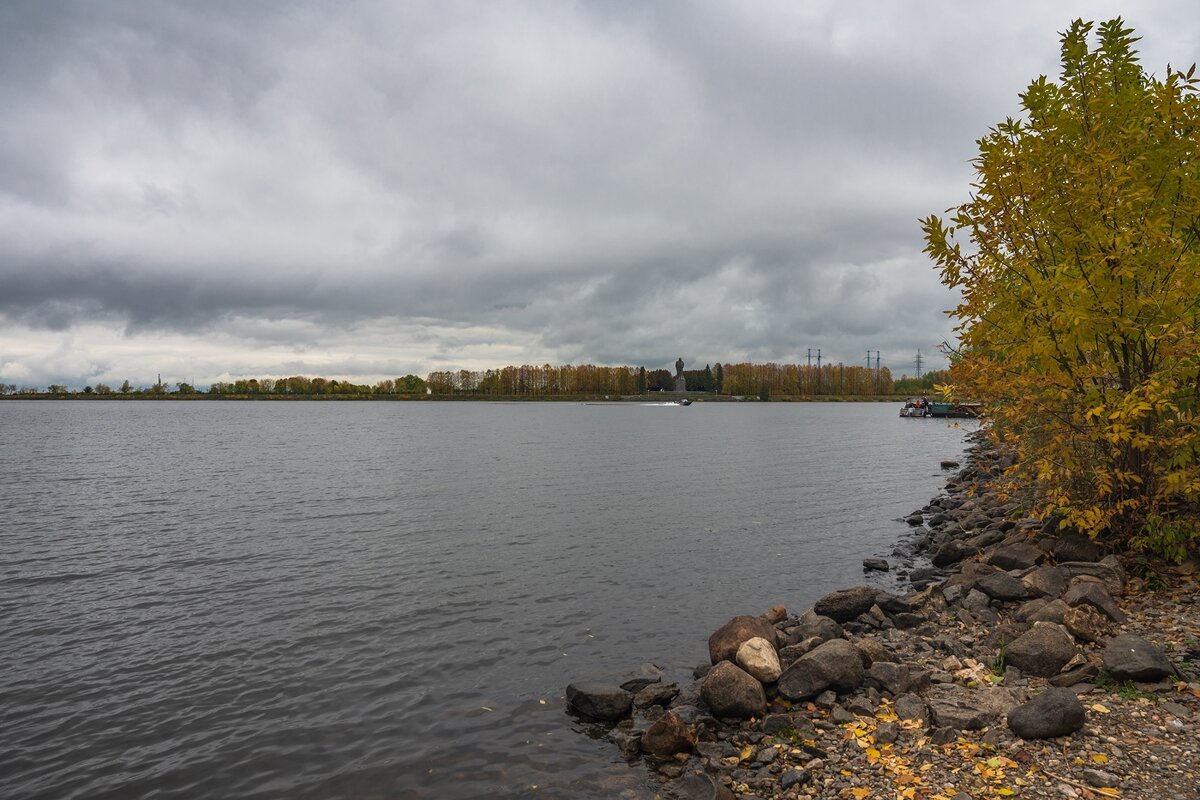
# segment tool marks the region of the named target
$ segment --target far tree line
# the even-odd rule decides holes
[[[517,365],[480,371],[434,371],[424,378],[410,374],[369,384],[323,377],[245,378],[215,382],[202,391],[186,382],[135,387],[127,380],[116,386],[101,382],[75,390],[57,383],[43,389],[0,382],[0,396],[123,396],[136,397],[205,395],[219,397],[341,396],[346,397],[407,396],[513,396],[540,397],[632,395],[675,391],[675,374],[672,370],[629,366],[563,365]],[[893,379],[889,370],[839,364],[812,365],[746,362],[734,364],[715,363],[683,372],[688,391],[729,396],[785,397],[808,396],[872,396],[933,391],[935,386],[946,381],[947,371],[935,371],[918,378]]]

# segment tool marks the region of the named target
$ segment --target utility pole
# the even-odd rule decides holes
[[[807,366],[811,368],[812,362],[812,348],[808,348],[807,353]]]

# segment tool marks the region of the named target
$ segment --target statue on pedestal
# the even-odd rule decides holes
[[[680,356],[675,363],[676,370],[675,381],[675,392],[686,392],[686,382],[683,373],[685,363]]]

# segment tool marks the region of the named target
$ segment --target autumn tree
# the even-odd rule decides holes
[[[1186,513],[1200,496],[1200,339],[1197,334],[1200,293],[1200,112],[1194,66],[1185,73],[1168,68],[1162,80],[1145,73],[1137,59],[1132,31],[1118,18],[1097,26],[1077,19],[1062,36],[1060,79],[1037,78],[1020,97],[1022,114],[996,125],[980,140],[971,200],[951,210],[948,224],[934,215],[922,221],[927,247],[946,285],[963,293],[956,311],[962,351],[953,368],[953,392],[988,400],[994,438],[1015,448],[1019,460],[1010,477],[1035,483],[1040,513],[1059,512],[1066,524],[1091,535],[1154,548],[1177,559],[1198,541]]]

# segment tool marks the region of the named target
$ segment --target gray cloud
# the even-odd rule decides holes
[[[1113,3],[921,4],[547,3],[499,3],[89,3],[14,2],[0,6],[0,269],[0,377],[13,382],[154,376],[165,357],[156,341],[171,340],[172,368],[189,378],[337,369],[353,377],[529,361],[668,364],[681,352],[690,361],[801,360],[809,347],[854,364],[875,348],[898,373],[952,333],[943,311],[954,303],[921,252],[917,218],[966,199],[975,137],[1017,108],[1017,95],[1036,74],[1056,72],[1057,34],[1074,15],[1100,19],[1122,13]],[[1147,67],[1194,61],[1200,29],[1181,2],[1143,3],[1130,21],[1142,35]]]

